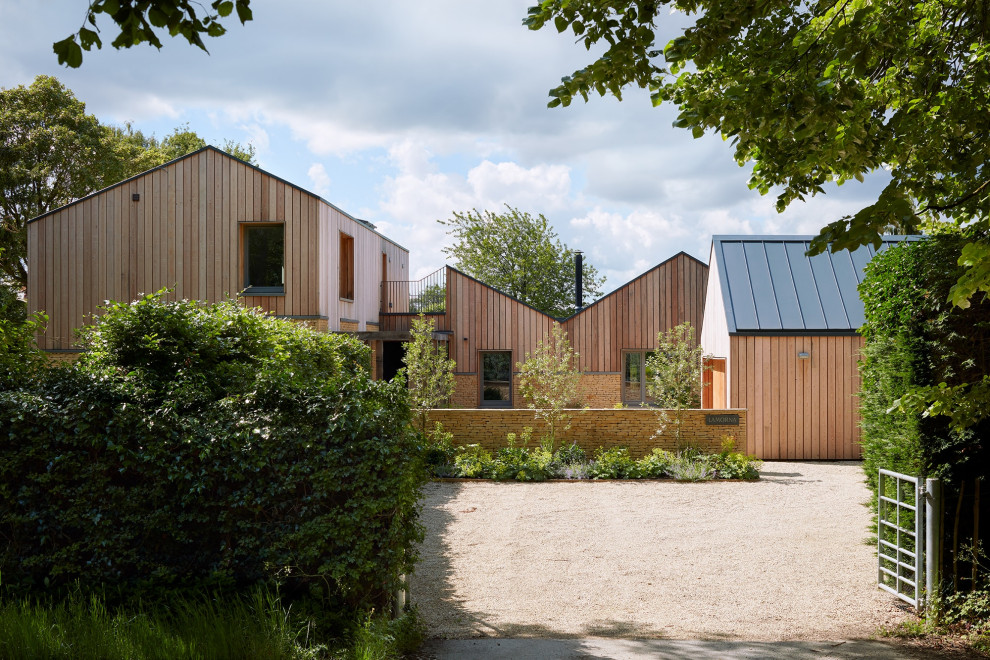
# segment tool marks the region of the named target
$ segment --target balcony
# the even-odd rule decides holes
[[[419,280],[415,281],[383,281],[381,287],[381,306],[380,315],[385,316],[395,315],[442,314],[446,313],[446,268],[442,268]]]

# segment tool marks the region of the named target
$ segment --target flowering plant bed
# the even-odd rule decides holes
[[[757,480],[762,462],[755,458],[735,451],[728,441],[719,453],[707,454],[688,447],[676,453],[657,448],[642,458],[633,459],[626,448],[599,448],[590,459],[579,446],[571,444],[553,451],[545,447],[514,446],[514,438],[510,438],[509,445],[492,453],[477,444],[455,446],[449,434],[433,432],[425,453],[426,465],[432,477],[447,479],[491,479],[501,481],[593,480],[612,479],[669,479],[681,481],[702,481],[720,479]]]

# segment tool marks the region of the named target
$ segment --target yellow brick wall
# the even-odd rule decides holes
[[[343,321],[343,319],[340,323],[340,330],[344,332],[359,332],[359,322]]]
[[[624,409],[595,409],[573,410],[572,428],[558,439],[558,444],[575,442],[589,454],[599,447],[627,447],[633,457],[641,457],[657,447],[673,450],[678,449],[671,424],[660,438],[653,437],[658,427],[656,411],[652,409],[628,408]],[[528,425],[534,428],[532,444],[537,444],[546,425],[535,420],[533,411],[522,409],[444,409],[432,411],[429,424],[439,421],[452,433],[456,444],[479,444],[492,451],[506,445],[506,435],[511,432],[518,434]],[[747,410],[742,409],[726,410],[683,410],[682,444],[690,444],[706,451],[719,451],[724,436],[734,436],[737,449],[746,447]],[[739,416],[739,425],[706,425],[704,416],[713,414],[733,414]]]
[[[478,405],[479,393],[479,383],[477,374],[454,374],[455,388],[453,396],[451,398],[451,406],[458,408],[473,408]]]
[[[289,318],[288,320],[295,322],[317,332],[328,332],[328,319],[295,319]]]
[[[593,408],[610,408],[621,401],[621,374],[606,373],[608,374],[583,374],[581,380],[581,405]]]
[[[579,400],[574,404],[595,408],[610,408],[621,401],[621,374],[582,374],[580,385]],[[455,375],[455,393],[452,399],[452,405],[459,408],[472,408],[479,406],[479,383],[477,374]],[[520,393],[519,374],[514,371],[512,379],[512,398],[513,408],[526,409],[526,403]]]

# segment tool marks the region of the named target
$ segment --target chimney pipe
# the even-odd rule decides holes
[[[575,292],[576,310],[579,311],[583,308],[583,253],[580,251],[576,251],[575,256]]]

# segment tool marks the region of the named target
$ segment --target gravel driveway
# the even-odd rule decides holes
[[[429,483],[426,487],[423,518],[428,531],[419,565],[411,579],[412,602],[417,604],[432,637],[606,637],[735,640],[826,640],[870,637],[882,625],[893,625],[909,615],[894,598],[876,588],[874,548],[866,544],[871,518],[860,463],[765,463],[760,482],[673,483],[669,482],[580,482],[535,484],[476,482]]]

